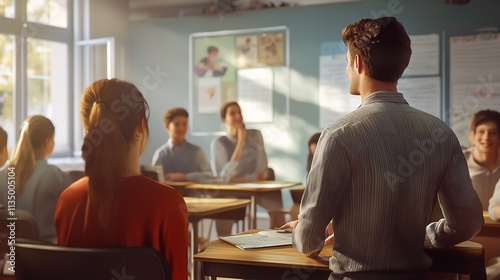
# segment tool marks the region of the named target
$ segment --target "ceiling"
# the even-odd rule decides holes
[[[129,0],[130,20],[139,20],[160,17],[179,17],[195,15],[200,15],[207,12],[211,4],[229,0]],[[280,0],[232,0],[232,3],[242,7],[250,7],[257,2],[269,4],[285,2],[291,6],[297,6],[314,5],[330,3],[353,2],[362,0],[288,0],[284,1]]]

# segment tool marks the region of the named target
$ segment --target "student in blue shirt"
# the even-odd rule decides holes
[[[208,160],[203,151],[200,147],[186,141],[186,137],[188,126],[188,112],[183,108],[176,108],[168,109],[164,114],[164,118],[165,128],[169,135],[168,141],[163,145],[158,148],[154,154],[152,161],[152,165],[159,165],[163,167],[166,181],[198,181],[213,178],[213,174]]]

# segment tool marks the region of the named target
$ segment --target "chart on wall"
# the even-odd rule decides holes
[[[435,34],[424,34],[411,36],[412,57],[409,64],[398,83],[398,91],[402,93],[410,105],[414,107],[441,118],[441,106],[442,102],[441,87],[441,81],[439,63],[439,35]],[[346,56],[347,48],[342,41],[336,41],[334,42],[326,42],[321,44],[319,67],[319,99],[320,127],[324,127],[356,109],[361,104],[361,100],[359,96],[350,94],[349,89],[349,82],[346,72],[347,63]]]
[[[500,34],[496,33],[489,34],[481,34],[466,36],[458,36],[450,37],[450,125],[459,139],[461,144],[466,147],[470,146],[468,139],[468,128],[470,120],[475,112],[482,110],[489,109],[498,111],[500,108]]]
[[[284,68],[288,68],[288,44],[289,36],[287,27],[272,27],[257,29],[214,32],[191,34],[190,39],[190,110],[197,118],[190,118],[192,132],[209,133],[221,131],[223,127],[220,120],[219,112],[221,105],[228,101],[237,101],[240,105],[245,123],[269,123],[273,121],[273,113],[277,89],[275,85],[275,80],[288,81],[288,76],[282,76],[289,71],[279,71]],[[286,102],[288,102],[288,92],[286,92]],[[279,99],[277,103],[282,103]]]

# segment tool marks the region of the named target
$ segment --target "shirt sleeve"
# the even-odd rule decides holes
[[[350,166],[346,152],[340,142],[333,139],[331,132],[325,130],[319,140],[316,152],[313,159],[311,170],[308,176],[307,185],[302,198],[299,217],[299,222],[293,234],[293,246],[300,252],[307,254],[315,252],[319,250],[323,247],[325,238],[325,229],[328,224],[333,218],[333,214],[340,204],[343,198],[346,188],[350,183]]]
[[[195,164],[197,167],[198,172],[187,173],[186,177],[188,181],[196,181],[213,177],[213,173],[207,158],[205,154],[201,148],[199,148],[196,153],[195,156]]]
[[[438,200],[443,213],[444,218],[427,226],[426,233],[425,245],[429,247],[443,247],[452,246],[461,242],[468,240],[476,235],[481,229],[484,223],[482,212],[482,206],[478,196],[473,188],[465,158],[457,142],[457,148],[451,161],[448,170],[443,179],[438,195]]]
[[[489,201],[489,209],[488,207],[489,213],[490,218],[495,221],[500,221],[500,217],[495,216],[494,213],[493,209],[498,206],[500,206],[500,180],[496,185],[495,190],[493,195]]]

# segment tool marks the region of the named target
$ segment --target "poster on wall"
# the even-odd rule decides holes
[[[220,106],[221,100],[221,87],[220,78],[200,78],[198,81],[198,113],[211,113],[218,112]]]
[[[282,26],[254,29],[197,33],[190,35],[189,92],[190,112],[193,112],[193,117],[189,117],[191,133],[206,133],[210,134],[222,132],[224,127],[221,122],[219,112],[221,105],[228,101],[239,101],[243,112],[254,113],[244,119],[248,122],[264,123],[273,122],[274,103],[277,99],[279,103],[280,109],[285,108],[285,114],[289,114],[289,71],[282,71],[288,69],[289,59],[289,53],[288,49],[289,35],[288,28]],[[275,85],[275,79],[280,82]]]

